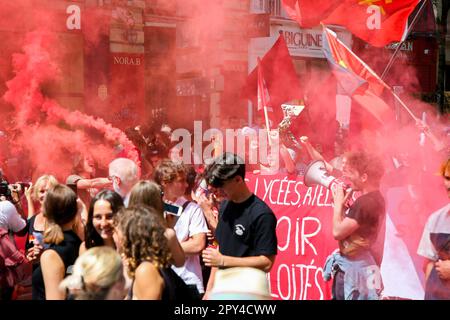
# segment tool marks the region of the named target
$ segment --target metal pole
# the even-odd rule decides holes
[[[396,98],[396,99],[403,107],[407,112],[416,122],[420,121],[413,113],[393,90],[391,90],[392,95]]]
[[[410,25],[407,30],[404,38],[405,40],[403,40],[398,44],[396,49],[390,59],[388,63],[381,76],[381,79],[384,79],[385,76],[392,66],[393,63],[397,55],[400,50],[402,45],[405,41],[414,26],[418,20],[418,18],[428,0],[423,0],[422,4]]]
[[[266,126],[268,138],[269,146],[272,146],[272,142],[270,132],[270,128],[268,114],[267,106],[264,106],[264,111]]]

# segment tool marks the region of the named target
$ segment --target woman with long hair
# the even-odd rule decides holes
[[[36,180],[35,184],[26,189],[25,193],[28,205],[28,216],[27,227],[28,233],[25,246],[28,261],[32,263],[34,269],[39,262],[39,258],[45,245],[42,240],[43,238],[44,231],[47,225],[47,221],[43,211],[43,205],[45,197],[49,189],[57,185],[59,181],[52,175],[46,175],[41,176]],[[82,208],[83,209],[81,214],[76,220],[73,226],[73,229],[80,239],[84,239],[84,234],[83,225],[81,221],[81,216],[85,212],[84,203],[77,200]],[[38,206],[36,211],[35,202]]]
[[[43,242],[48,245],[40,257],[40,264],[33,272],[32,278],[33,282],[32,294],[33,300],[61,300],[65,299],[65,293],[59,289],[59,285],[68,272],[78,256],[78,252],[81,241],[77,234],[73,230],[73,228],[81,209],[78,204],[75,192],[65,185],[58,184],[49,189],[43,203],[43,212],[47,221],[47,225],[43,237]]]
[[[134,206],[145,205],[154,208],[156,213],[163,223],[166,228],[164,234],[168,242],[169,249],[172,257],[170,262],[177,267],[183,266],[185,262],[185,255],[173,228],[168,228],[164,216],[163,209],[162,192],[158,184],[154,182],[145,180],[142,180],[135,184],[131,191],[129,205]]]
[[[85,241],[81,244],[79,253],[81,254],[90,248],[104,245],[115,249],[115,244],[113,238],[114,224],[113,226],[114,217],[119,210],[124,206],[122,198],[119,194],[111,190],[103,190],[95,195],[90,204],[85,230]]]
[[[125,208],[121,209],[116,216],[116,222],[117,224],[115,232],[117,245],[123,257],[128,275],[133,280],[128,295],[128,299],[139,300],[171,300],[187,298],[187,288],[183,281],[176,274],[170,267],[170,253],[165,235],[165,229],[160,218],[153,208],[141,205],[141,206]]]
[[[28,207],[28,219],[27,224],[28,234],[25,245],[27,252],[27,259],[35,265],[35,264],[39,262],[39,256],[43,248],[43,244],[38,241],[42,238],[46,225],[46,219],[43,213],[43,203],[48,190],[59,183],[53,175],[42,175],[36,180],[35,184],[26,189],[25,191]],[[38,204],[37,211],[34,204]]]

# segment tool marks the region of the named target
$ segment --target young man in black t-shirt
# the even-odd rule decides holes
[[[333,299],[368,299],[379,298],[382,288],[381,275],[379,271],[383,253],[385,229],[385,201],[379,190],[380,181],[384,173],[382,163],[377,157],[361,152],[350,152],[344,155],[343,174],[344,178],[348,181],[352,191],[359,191],[362,195],[357,198],[353,204],[347,207],[347,203],[351,196],[352,192],[345,193],[344,188],[340,185],[333,189],[334,208],[333,217],[333,237],[339,241],[340,256],[336,259],[340,262],[335,267],[336,272],[333,285]],[[344,283],[344,279],[356,278],[354,275],[346,278],[344,269],[350,270],[364,281],[350,283]],[[353,288],[349,294],[345,288]]]
[[[240,267],[252,267],[269,272],[273,265],[277,252],[276,223],[276,218],[272,210],[260,199],[250,191],[245,181],[245,165],[242,159],[234,154],[227,152],[215,159],[213,163],[206,168],[205,179],[210,186],[221,189],[228,199],[221,203],[219,210],[219,219],[216,231],[216,238],[219,244],[219,249],[208,248],[203,251],[203,260],[207,266],[213,267],[205,296],[212,287],[214,279],[214,273],[217,268]]]

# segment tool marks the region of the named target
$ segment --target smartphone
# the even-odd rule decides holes
[[[183,210],[181,206],[174,204],[170,204],[166,202],[164,202],[164,204],[163,209],[165,214],[170,214],[179,217],[181,214]]]
[[[33,232],[34,242],[35,244],[40,245],[45,249],[49,247],[51,245],[49,244],[44,243],[43,238],[43,234],[40,232]]]
[[[43,234],[39,232],[33,232],[33,235],[35,244],[41,244],[42,246],[43,242]]]

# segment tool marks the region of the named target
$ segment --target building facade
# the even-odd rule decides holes
[[[302,29],[293,21],[288,18],[282,7],[281,0],[178,1],[174,0],[44,0],[38,8],[56,12],[56,19],[49,25],[56,32],[63,49],[60,60],[62,75],[46,92],[67,108],[80,110],[101,117],[119,128],[124,129],[140,124],[146,125],[167,123],[171,126],[192,129],[194,120],[201,120],[204,127],[242,126],[255,121],[255,108],[240,96],[240,89],[245,82],[248,73],[254,69],[258,57],[262,57],[271,47],[281,33],[285,38],[297,73],[305,89],[317,84],[310,74],[323,75],[318,78],[326,79],[329,69],[322,52],[322,36],[320,28]],[[406,65],[417,67],[421,74],[418,87],[412,89],[428,94],[436,91],[438,73],[437,58],[438,50],[435,30],[417,30],[402,46],[396,66]],[[16,38],[4,53],[8,56],[20,50],[20,40],[32,27],[30,22],[13,26],[0,22],[0,33],[4,39]],[[336,118],[340,124],[348,125],[349,100],[339,95],[333,102],[337,107]],[[361,55],[368,51],[366,46],[342,29],[336,29],[341,39]],[[444,75],[449,79],[450,69],[450,41],[447,35]],[[10,67],[10,61],[3,60],[0,65],[5,71]],[[445,95],[450,91],[450,81],[443,81]],[[402,90],[401,83],[388,79],[392,86]],[[396,46],[389,46],[383,49],[388,57]],[[0,90],[5,91],[6,78],[1,81]],[[3,77],[9,72],[1,72]]]

